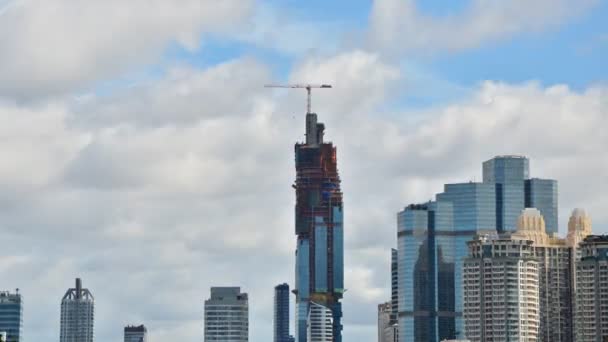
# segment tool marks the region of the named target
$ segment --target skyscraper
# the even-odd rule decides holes
[[[553,180],[533,178],[525,181],[525,208],[537,208],[545,219],[547,233],[552,234],[558,234],[558,194],[557,181]]]
[[[23,303],[21,294],[17,291],[13,294],[7,291],[2,291],[0,294],[0,332],[6,333],[6,342],[17,342],[22,341],[23,330]]]
[[[289,333],[289,326],[290,322],[289,317],[290,310],[289,309],[289,285],[285,283],[275,286],[274,305],[274,342],[293,342],[293,337]]]
[[[126,326],[124,329],[124,342],[147,342],[147,330],[145,326],[143,325],[139,325],[141,326]]]
[[[464,312],[466,336],[472,341],[500,341],[517,340],[555,342],[573,342],[573,276],[571,267],[575,253],[566,239],[559,238],[547,234],[544,220],[539,210],[527,207],[519,218],[517,231],[478,237],[469,242],[469,256],[464,263],[463,283],[464,297]]]
[[[248,318],[248,297],[247,293],[241,293],[240,287],[212,287],[210,299],[205,301],[204,324],[204,333],[206,342],[247,342],[249,329]]]
[[[63,298],[61,304],[60,338],[60,342],[93,342],[94,338],[94,297],[88,289],[82,287],[81,279],[77,278],[75,288],[68,289]]]
[[[295,220],[295,230],[297,237],[295,286],[296,302],[296,338],[298,342],[306,342],[312,326],[309,321],[313,301],[318,312],[322,306],[331,313],[333,342],[341,342],[342,316],[341,300],[344,291],[343,270],[343,216],[342,195],[337,167],[336,149],[332,143],[323,142],[324,125],[317,122],[317,115],[313,113],[306,113],[306,142],[295,144],[296,180],[294,186],[296,193]]]
[[[576,291],[575,334],[577,342],[600,342],[608,340],[608,236],[590,235],[583,240],[580,245],[581,259],[576,262],[576,279],[577,287]]]
[[[479,234],[488,234],[515,230],[518,217],[526,205],[526,182],[529,178],[529,162],[527,158],[518,156],[499,156],[483,163],[483,182],[471,182],[445,185],[442,193],[436,195],[436,200],[427,203],[410,205],[398,214],[398,237],[399,341],[430,342],[464,337],[462,287],[462,271],[463,261],[467,254],[467,242]],[[556,197],[541,195],[534,182],[529,201],[545,208],[557,208]]]

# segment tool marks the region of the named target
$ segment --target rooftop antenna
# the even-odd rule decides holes
[[[266,88],[299,88],[306,89],[307,91],[307,114],[311,114],[312,113],[311,106],[311,90],[314,88],[332,88],[332,85],[328,84],[287,84],[283,85],[273,84],[268,84],[263,86]]]

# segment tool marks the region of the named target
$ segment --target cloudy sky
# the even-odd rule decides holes
[[[0,0],[0,288],[20,288],[25,300],[24,324],[26,341],[58,341],[60,298],[78,275],[96,296],[96,340],[120,342],[124,325],[146,323],[153,341],[202,341],[203,302],[211,285],[237,285],[250,294],[250,340],[260,342],[271,340],[273,286],[284,281],[293,284],[294,246],[293,144],[304,137],[305,93],[263,89],[264,82],[320,82],[333,84],[335,89],[315,92],[312,106],[327,126],[327,137],[337,145],[346,212],[346,293],[344,301],[345,341],[374,341],[376,330],[376,304],[389,299],[389,250],[396,245],[396,212],[409,203],[429,200],[446,183],[481,179],[481,162],[499,154],[522,154],[531,157],[531,175],[559,180],[561,234],[570,211],[577,206],[589,209],[596,232],[608,232],[608,2],[597,0],[340,0],[178,0]]]

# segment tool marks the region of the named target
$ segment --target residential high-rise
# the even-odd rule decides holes
[[[397,327],[396,322],[393,322],[391,317],[393,312],[391,302],[387,302],[378,305],[378,342],[398,342]]]
[[[478,237],[469,242],[469,257],[465,259],[463,276],[464,312],[466,336],[472,341],[499,341],[518,340],[554,342],[574,342],[573,317],[573,285],[574,281],[571,266],[576,255],[566,239],[562,239],[547,234],[544,220],[539,210],[527,207],[519,218],[517,231]]]
[[[307,336],[308,342],[331,342],[335,341],[333,333],[334,332],[333,315],[331,309],[321,304],[310,302],[310,309],[308,313],[308,323]]]
[[[204,333],[206,342],[247,342],[249,329],[248,318],[248,297],[247,293],[241,293],[240,287],[212,287],[210,299],[205,301],[204,324]]]
[[[145,326],[144,325],[141,325],[137,326],[126,326],[124,329],[124,342],[147,342],[147,330]]]
[[[464,338],[462,287],[462,263],[467,254],[467,242],[480,234],[494,234],[498,232],[515,230],[518,217],[526,205],[526,182],[529,178],[529,162],[527,158],[516,156],[499,156],[483,163],[483,182],[471,182],[445,185],[442,193],[436,195],[436,200],[427,203],[410,205],[398,214],[398,233],[399,341],[435,342],[445,339]],[[535,194],[529,196],[530,201],[547,208],[556,208],[556,198],[538,195],[537,183],[530,187]]]
[[[17,290],[14,294],[7,291],[0,292],[0,331],[6,333],[6,342],[17,342],[22,341],[23,331],[23,302],[21,294]]]
[[[581,259],[577,261],[576,268],[576,279],[577,287],[576,291],[575,332],[576,342],[600,342],[608,340],[608,236],[589,235],[580,244]]]
[[[60,338],[60,342],[93,342],[94,338],[94,297],[88,289],[82,287],[82,283],[81,279],[77,278],[75,288],[68,289],[63,298],[61,304]]]
[[[331,312],[333,328],[332,333],[333,342],[341,342],[342,320],[342,310],[340,301],[344,294],[343,255],[343,216],[342,195],[337,165],[336,149],[332,143],[323,141],[324,125],[317,122],[317,115],[313,113],[306,113],[306,142],[295,144],[296,180],[294,186],[296,193],[295,220],[295,230],[297,238],[295,284],[296,304],[296,341],[307,342],[311,326],[309,320],[314,301],[316,310],[322,307]]]
[[[293,342],[293,337],[289,333],[289,326],[290,322],[289,317],[290,312],[289,297],[289,285],[285,283],[275,286],[274,303],[274,342]]]

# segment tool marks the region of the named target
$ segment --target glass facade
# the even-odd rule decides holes
[[[483,163],[483,183],[471,182],[445,185],[443,193],[436,194],[436,202],[408,206],[398,214],[398,302],[399,342],[430,342],[464,337],[462,282],[463,263],[468,253],[467,242],[479,234],[516,229],[518,217],[528,202],[555,214],[557,220],[557,183],[553,181],[529,180],[529,162],[527,158],[515,156],[500,156]]]
[[[296,297],[296,341],[307,342],[311,334],[310,310],[312,301],[331,311],[332,342],[341,342],[342,328],[342,310],[340,302],[344,292],[344,268],[343,264],[344,242],[342,195],[337,165],[336,148],[330,143],[323,143],[324,124],[317,123],[317,115],[309,112],[306,117],[307,131],[306,143],[295,144],[296,181],[293,186],[296,192],[295,221],[295,231],[297,238],[295,289]]]
[[[494,184],[496,188],[496,228],[500,231],[512,231],[516,229],[517,223],[517,218],[525,206],[525,197],[524,184],[525,180],[529,178],[529,159],[519,156],[499,156],[487,161],[483,163],[483,182],[489,184]]]
[[[289,308],[290,304],[289,299],[289,285],[285,283],[275,286],[274,307],[274,342],[291,342],[291,337],[289,333]]]
[[[6,332],[7,342],[17,342],[22,341],[23,315],[23,303],[21,295],[18,293],[12,294],[8,292],[0,292],[0,332]]]
[[[547,233],[558,233],[558,190],[557,181],[553,180],[533,178],[525,181],[525,204],[526,208],[537,208],[543,216],[545,221]]]

